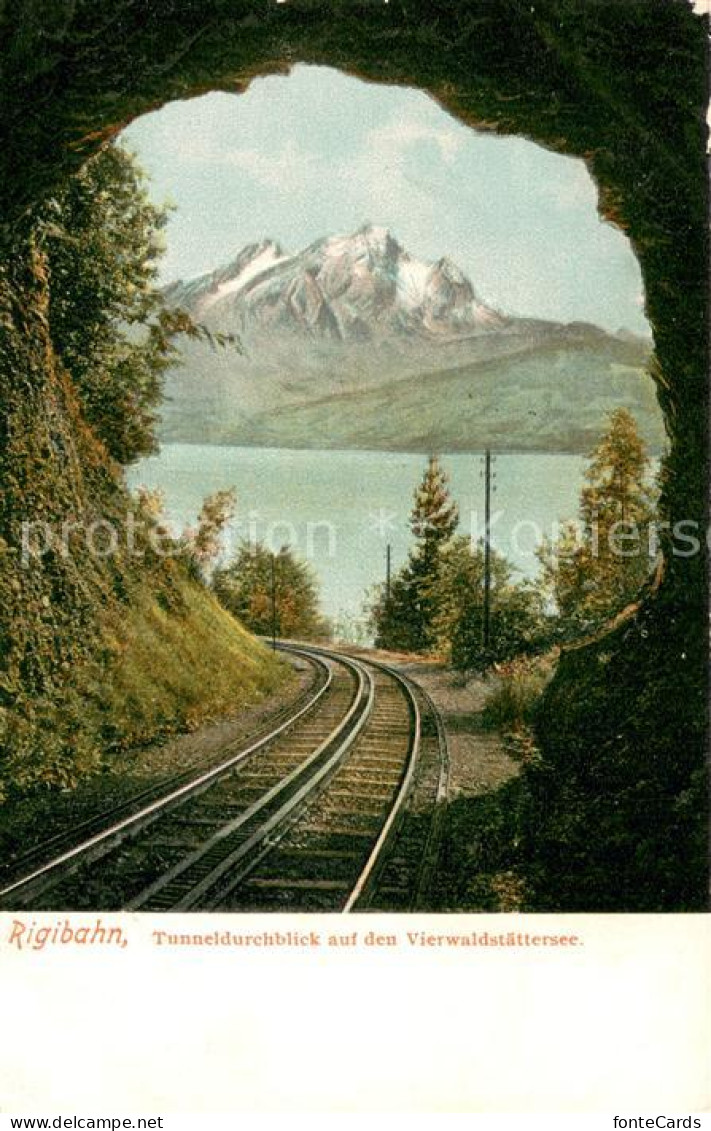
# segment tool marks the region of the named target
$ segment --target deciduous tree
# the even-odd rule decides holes
[[[156,450],[155,429],[165,370],[179,360],[175,340],[180,335],[205,338],[216,344],[226,344],[228,336],[212,335],[182,311],[165,309],[158,281],[158,263],[163,250],[163,233],[169,210],[150,202],[145,177],[134,157],[117,143],[109,144],[45,204],[37,232],[48,255],[50,279],[49,325],[54,349],[73,382],[84,417],[113,458],[124,466]]]
[[[289,547],[282,547],[278,554],[273,553],[261,543],[243,543],[233,561],[226,566],[216,569],[211,583],[220,602],[248,628],[257,634],[270,635],[274,626],[279,637],[311,637],[322,634],[324,626],[319,610],[317,586],[308,564],[298,559]]]
[[[565,525],[558,540],[545,542],[539,554],[543,567],[544,577],[556,602],[564,635],[577,635],[596,628],[634,599],[649,575],[652,563],[650,548],[654,542],[651,531],[655,513],[649,461],[634,419],[628,410],[622,408],[611,414],[609,427],[590,456],[580,497],[579,522]]]

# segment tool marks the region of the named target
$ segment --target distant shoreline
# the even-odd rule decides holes
[[[158,458],[165,447],[183,447],[258,450],[276,452],[284,451],[301,452],[329,452],[343,454],[354,452],[377,455],[399,455],[426,456],[434,452],[440,455],[463,455],[484,456],[485,448],[453,447],[441,447],[435,444],[429,446],[393,448],[351,445],[345,447],[341,446],[293,444],[268,445],[241,440],[230,441],[166,439],[160,441],[160,451],[146,458]],[[591,440],[590,448],[572,448],[502,447],[492,444],[490,450],[497,455],[525,455],[576,456],[587,458],[595,441]],[[662,459],[667,450],[647,444],[646,449],[650,458]]]

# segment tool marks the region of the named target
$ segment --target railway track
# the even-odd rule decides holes
[[[0,864],[0,892],[14,881],[29,875],[51,861],[64,857],[67,853],[130,816],[139,813],[153,802],[168,796],[174,791],[202,776],[193,766],[177,773],[163,775],[159,780],[142,789],[137,789],[111,806],[106,806],[76,821],[72,821],[58,832],[44,838],[21,853],[15,852]],[[302,711],[315,703],[328,676],[327,668],[322,662],[310,657],[302,657],[305,664],[312,668],[312,681],[292,702],[272,714],[266,724],[259,727],[253,736],[250,746],[268,740],[275,731],[299,717]],[[218,757],[211,760],[218,767],[245,745],[236,739],[223,747]]]
[[[320,676],[318,691],[280,726],[193,781],[182,783],[137,811],[112,823],[0,890],[0,907],[44,909],[120,909],[150,911],[340,911],[413,908],[424,905],[438,846],[438,823],[446,777],[446,742],[433,705],[407,678],[380,664],[314,647],[281,645],[282,649],[314,665]]]
[[[249,744],[230,743],[223,749],[220,759],[203,772],[187,771],[164,779],[151,788],[94,814],[86,821],[40,842],[27,853],[11,862],[14,875],[9,879],[3,877],[0,893],[0,908],[40,907],[44,894],[53,893],[73,875],[92,865],[99,871],[99,862],[108,867],[108,857],[124,844],[142,835],[154,821],[166,818],[172,811],[197,798],[235,770],[243,768],[273,743],[289,733],[302,720],[310,720],[332,690],[333,676],[328,664],[319,658],[298,654],[314,668],[314,684],[289,710],[279,713],[265,732],[260,734]],[[69,901],[65,906],[68,910],[72,905]]]

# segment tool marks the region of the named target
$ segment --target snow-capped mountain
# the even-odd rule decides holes
[[[366,226],[349,237],[334,236],[319,240],[298,254],[289,255],[271,239],[245,247],[229,265],[188,283],[178,282],[165,291],[169,303],[183,306],[205,324],[239,332],[247,337],[289,333],[336,342],[357,343],[388,337],[440,340],[457,339],[503,327],[508,321],[478,298],[468,278],[446,257],[431,265],[409,255],[385,227]]]
[[[269,238],[247,246],[225,265],[194,280],[176,282],[164,291],[167,304],[185,309],[211,331],[237,335],[241,349],[213,349],[206,342],[190,340],[181,346],[182,364],[168,374],[162,428],[164,440],[324,447],[479,448],[496,422],[498,445],[583,450],[603,428],[605,412],[620,403],[639,404],[643,415],[653,413],[653,387],[643,371],[650,344],[613,335],[585,323],[564,324],[508,316],[486,305],[462,270],[447,257],[430,264],[410,255],[386,228],[369,225],[348,236],[328,236],[293,255]],[[651,423],[647,434],[656,443],[655,425]]]

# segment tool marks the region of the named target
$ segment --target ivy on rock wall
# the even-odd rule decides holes
[[[0,275],[0,371],[2,491],[0,495],[0,796],[38,786],[70,787],[86,774],[98,770],[113,746],[150,739],[252,700],[284,678],[279,665],[225,617],[191,577],[189,559],[156,532],[157,519],[148,506],[128,495],[119,466],[97,429],[89,423],[79,384],[52,341],[50,260],[44,221],[22,224]],[[184,635],[201,643],[196,653],[183,643]],[[219,668],[221,679],[210,678]]]

